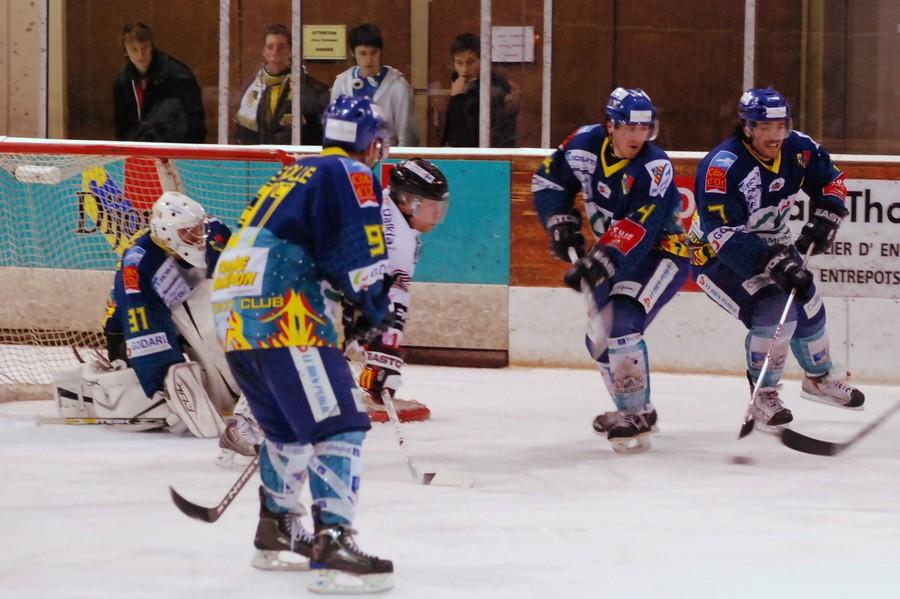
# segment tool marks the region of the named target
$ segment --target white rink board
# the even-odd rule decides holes
[[[681,292],[663,309],[646,334],[652,371],[684,372],[739,375],[745,371],[744,343],[745,327],[701,293]],[[567,288],[534,288],[512,287],[510,291],[510,363],[521,365],[583,367],[594,367],[583,342],[586,315],[583,297]],[[897,365],[897,349],[900,345],[900,301],[891,299],[825,298],[833,361],[840,371],[849,370],[854,380],[882,383],[900,383],[900,369]],[[801,372],[791,356],[786,371],[788,377],[799,377]]]

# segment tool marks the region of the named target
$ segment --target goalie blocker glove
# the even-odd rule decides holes
[[[569,262],[568,248],[573,248],[580,259],[584,254],[585,239],[581,231],[582,220],[579,214],[556,214],[547,219],[547,229],[550,240],[550,250],[553,255],[562,261]]]
[[[846,208],[843,214],[824,208],[816,208],[809,221],[803,227],[795,243],[796,248],[801,254],[805,254],[808,248],[812,245],[813,249],[812,255],[819,255],[826,252],[833,243],[838,229],[846,213]]]
[[[576,291],[582,291],[582,282],[586,283],[590,289],[594,289],[609,280],[615,273],[615,266],[609,255],[609,251],[605,246],[598,244],[592,247],[585,256],[579,259],[565,274],[564,281],[568,286]]]
[[[771,277],[777,286],[787,292],[795,288],[799,298],[804,299],[808,298],[813,285],[813,276],[809,271],[803,268],[801,260],[794,249],[781,244],[776,244],[769,249],[763,257],[763,272]]]

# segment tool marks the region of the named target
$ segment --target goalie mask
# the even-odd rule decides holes
[[[399,163],[390,173],[390,196],[407,219],[411,227],[422,233],[428,232],[436,225],[443,221],[449,206],[449,192],[446,177],[433,163],[421,158],[414,158]]]
[[[208,234],[207,215],[203,207],[197,202],[180,192],[165,192],[153,205],[150,221],[150,229],[152,237],[186,262],[196,267],[206,267],[206,242]]]

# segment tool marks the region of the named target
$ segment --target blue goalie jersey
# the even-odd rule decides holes
[[[768,248],[776,244],[790,245],[794,241],[786,223],[798,193],[801,189],[809,196],[812,210],[822,207],[838,214],[845,214],[846,189],[843,174],[820,145],[804,134],[793,130],[786,138],[776,159],[768,161],[757,155],[748,143],[737,137],[731,137],[709,152],[698,166],[695,182],[695,198],[697,206],[690,232],[692,259],[695,266],[702,267],[716,259],[748,280],[762,271],[761,262]]]
[[[213,281],[213,311],[219,336],[228,352],[286,347],[339,347],[337,307],[342,296],[358,306],[373,325],[381,323],[388,314],[387,292],[383,280],[388,266],[381,214],[381,188],[370,169],[337,148],[327,148],[318,156],[305,157],[286,167],[263,187],[241,216],[241,229],[230,240],[218,264]]]
[[[595,124],[578,128],[544,161],[531,179],[535,206],[542,223],[546,228],[549,217],[558,214],[577,214],[574,203],[577,192],[583,193],[586,214],[591,229],[600,242],[616,251],[611,253],[617,272],[625,275],[640,264],[645,256],[654,248],[685,258],[687,254],[683,228],[677,215],[680,207],[680,196],[674,183],[674,170],[666,153],[651,142],[646,142],[640,152],[631,160],[615,157],[604,124]]]

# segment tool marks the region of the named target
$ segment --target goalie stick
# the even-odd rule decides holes
[[[0,419],[15,420],[26,422],[31,422],[37,425],[150,425],[167,426],[167,421],[163,418],[153,418],[135,417],[131,418],[119,417],[67,417],[19,415],[0,415]]]
[[[177,508],[188,517],[211,523],[217,521],[257,470],[259,465],[259,456],[258,453],[246,467],[225,495],[218,505],[210,508],[196,504],[184,498],[171,485],[169,489],[171,497]]]
[[[780,436],[783,444],[790,448],[803,453],[822,456],[835,456],[852,446],[865,437],[882,424],[895,412],[900,410],[900,402],[896,402],[892,407],[868,424],[847,440],[843,442],[831,442],[807,436],[788,428],[782,429]]]

